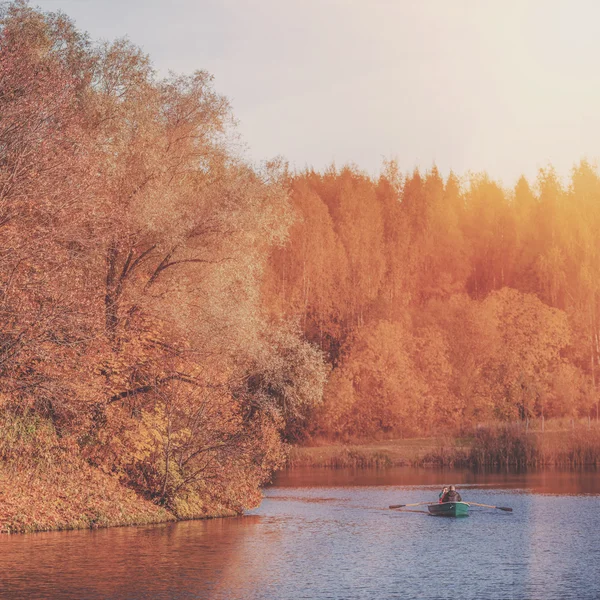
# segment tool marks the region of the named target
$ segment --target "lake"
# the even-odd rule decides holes
[[[0,598],[139,599],[283,600],[318,599],[360,600],[375,599],[593,599],[600,598],[600,475],[597,471],[513,473],[497,474],[426,469],[398,468],[376,471],[297,470],[281,473],[267,490],[261,506],[243,517],[132,528],[0,536]],[[464,500],[514,508],[513,513],[473,507],[468,519],[434,518],[418,507],[401,511],[390,510],[387,505],[435,500],[442,485],[456,483]]]

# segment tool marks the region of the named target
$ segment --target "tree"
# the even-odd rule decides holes
[[[257,354],[250,358],[245,370],[245,376],[236,392],[236,396],[244,399],[245,413],[247,418],[253,418],[255,414],[274,414],[276,421],[283,423],[282,428],[285,441],[293,442],[301,440],[311,428],[311,420],[322,399],[324,387],[329,370],[320,351],[308,342],[302,339],[301,333],[289,325],[268,329],[264,338],[264,343]]]
[[[513,290],[506,288],[490,295],[484,302],[484,306],[490,317],[496,321],[499,334],[499,344],[489,365],[486,374],[492,385],[491,391],[497,416],[507,419],[525,419],[534,414],[534,407],[547,385],[547,374],[561,363],[561,353],[570,342],[570,329],[565,313],[557,309],[549,308],[533,295],[525,295]]]
[[[40,12],[17,2],[3,6],[0,29],[0,225],[4,234],[0,270],[0,384],[1,412],[41,419],[68,450],[65,461],[86,461],[176,511],[200,514],[204,502],[226,503],[235,510],[258,500],[258,487],[282,459],[284,416],[273,409],[252,410],[260,393],[237,394],[250,362],[285,333],[273,333],[268,342],[259,286],[271,246],[283,243],[291,220],[286,169],[277,160],[255,169],[237,155],[231,110],[226,100],[213,90],[211,77],[201,70],[189,76],[157,77],[147,56],[125,40],[96,46],[64,17]],[[265,387],[280,385],[285,402],[318,401],[322,376],[318,353],[306,343],[291,338],[273,350],[272,363],[280,357],[285,367],[264,370]],[[306,368],[284,362],[287,352]]]
[[[469,189],[466,194],[467,214],[465,224],[465,235],[471,247],[472,265],[471,275],[467,283],[467,289],[473,298],[482,299],[491,291],[499,289],[507,285],[512,280],[516,250],[516,239],[515,222],[505,195],[501,187],[484,175],[472,179]]]
[[[90,394],[82,393],[75,382],[64,374],[78,369],[85,350],[85,340],[94,336],[94,314],[89,314],[92,283],[86,267],[95,245],[87,238],[91,225],[89,197],[98,189],[94,174],[95,152],[82,115],[85,92],[87,39],[76,32],[68,20],[61,16],[44,17],[21,2],[3,6],[0,18],[0,203],[0,225],[3,237],[0,283],[2,332],[0,350],[0,390],[10,398],[14,410],[35,409],[51,419],[60,430],[70,420],[75,423],[86,419],[77,408],[90,402]],[[93,390],[96,384],[92,369],[82,368],[78,379]]]
[[[405,325],[382,321],[359,329],[348,343],[343,362],[331,375],[326,391],[323,410],[319,420],[321,431],[328,435],[364,439],[383,434],[408,435],[425,432],[435,419],[440,381],[444,379],[445,371],[448,367],[443,343],[438,339],[432,344],[432,332],[421,332],[422,337],[415,339]]]
[[[301,323],[304,334],[310,341],[317,344],[335,360],[347,308],[345,304],[348,293],[348,265],[345,251],[335,231],[328,209],[306,178],[301,177],[292,182],[292,200],[296,213],[296,219],[289,233],[289,240],[285,246],[274,250],[271,255],[263,292],[266,303],[271,306],[275,319],[296,319]]]

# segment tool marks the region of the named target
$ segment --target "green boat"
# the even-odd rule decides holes
[[[470,507],[468,503],[464,502],[445,502],[428,505],[428,509],[431,514],[437,516],[460,517],[464,517],[468,516]]]

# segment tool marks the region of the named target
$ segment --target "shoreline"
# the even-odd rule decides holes
[[[290,446],[287,462],[282,470],[307,469],[321,469],[415,467],[521,470],[525,469],[556,468],[571,470],[600,467],[600,430],[577,429],[569,431],[540,432],[507,427],[478,432],[470,437],[407,438],[348,444],[316,442],[311,446]],[[53,462],[28,468],[5,464],[0,467],[0,533],[26,533],[127,526],[139,526],[172,522],[237,516],[241,513],[216,502],[198,502],[194,508],[180,513],[161,507],[121,484],[116,476],[108,474],[80,460],[75,466]]]
[[[435,461],[427,460],[429,456],[446,448],[459,448],[466,451],[470,446],[467,440],[459,440],[459,445],[447,438],[410,438],[360,443],[342,444],[331,443],[308,446],[294,446],[290,451],[285,468],[291,470],[298,468],[386,468],[404,466],[438,466]]]
[[[179,516],[166,508],[158,506],[119,483],[118,479],[86,464],[80,464],[78,468],[67,468],[55,465],[44,468],[19,469],[5,465],[0,468],[0,533],[5,535],[132,526],[140,526],[237,516],[240,514],[223,506],[207,506],[202,513]],[[375,442],[353,445],[332,444],[309,447],[292,446],[284,469],[297,468],[340,468],[351,466],[358,468],[385,468],[393,466],[411,466],[414,458],[439,446],[439,440],[435,438],[404,439],[390,450],[390,442]]]
[[[12,468],[0,468],[0,534],[18,534],[130,526],[142,526],[189,520],[234,516],[239,514],[223,506],[207,506],[198,513],[188,513],[183,519],[167,508],[159,506],[120,483],[116,477],[108,475],[90,466],[80,466],[80,468],[67,470],[51,469],[41,470],[37,469],[19,470]]]
[[[461,468],[520,468],[558,467],[575,468],[600,466],[600,429],[596,426],[592,428],[580,427],[550,431],[526,429],[514,424],[499,427],[483,428],[468,436],[415,438],[405,438],[344,444],[327,442],[291,448],[285,468],[386,468],[398,466]]]

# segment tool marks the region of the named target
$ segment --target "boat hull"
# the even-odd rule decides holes
[[[428,509],[431,514],[437,516],[460,517],[466,517],[469,513],[469,504],[464,502],[443,502],[445,503],[440,503],[428,505]]]

